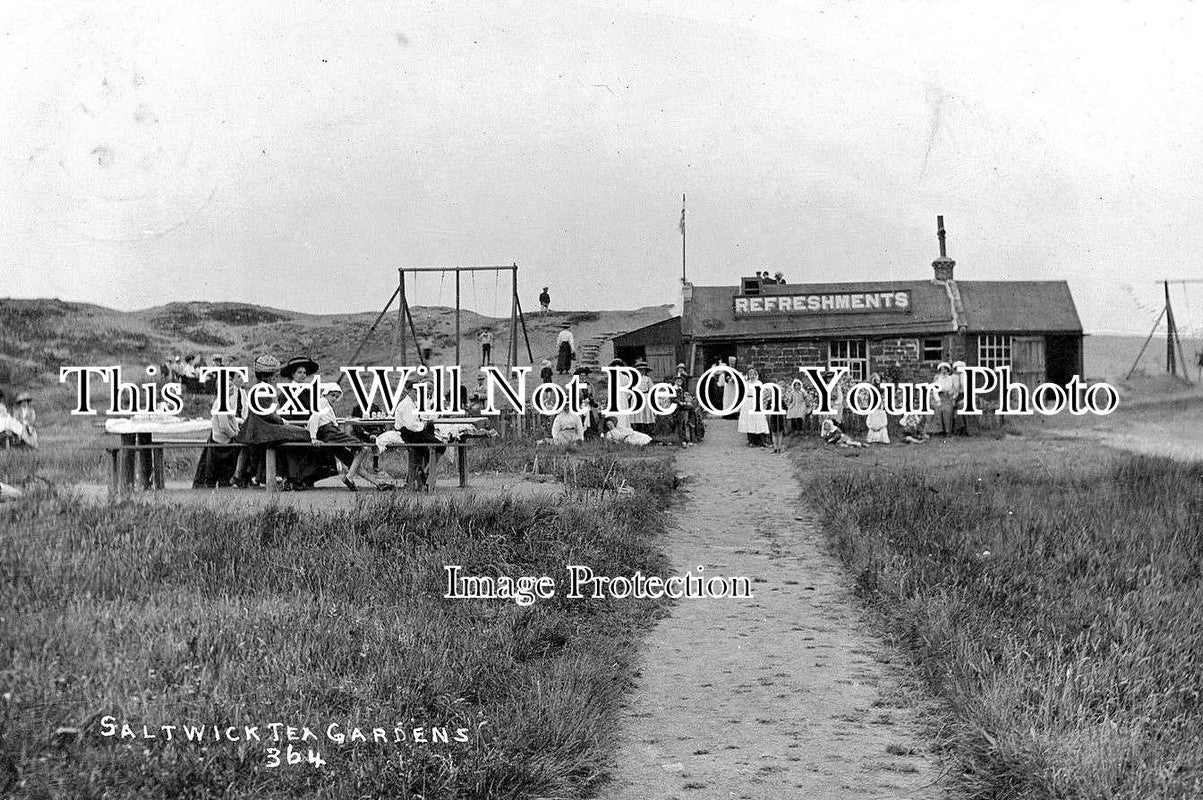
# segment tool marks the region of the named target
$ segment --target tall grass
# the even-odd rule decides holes
[[[0,675],[9,698],[0,709],[2,751],[19,768],[21,784],[9,790],[28,798],[221,797],[583,797],[597,783],[613,747],[618,702],[630,685],[636,640],[663,607],[656,601],[565,600],[565,564],[582,563],[605,575],[664,574],[666,563],[656,541],[673,478],[669,462],[639,465],[646,479],[635,495],[529,500],[455,500],[423,504],[368,496],[353,510],[315,514],[269,505],[254,517],[202,508],[135,504],[87,505],[66,496],[34,496],[3,508],[0,520]],[[172,724],[263,725],[273,721],[310,726],[323,741],[296,743],[319,751],[326,764],[267,767],[266,744],[187,744],[104,738],[99,724],[106,713],[135,726]],[[523,609],[510,601],[443,600],[446,564],[461,564],[466,574],[552,575],[560,595]],[[331,721],[343,728],[464,727],[471,732],[466,744],[333,744],[323,738]],[[584,484],[622,465],[598,463],[584,471]],[[83,731],[54,736],[59,726]]]
[[[962,474],[844,472],[819,478],[811,485],[837,553],[854,574],[861,594],[887,617],[916,658],[928,685],[950,708],[952,725],[943,731],[957,786],[972,798],[1197,798],[1203,796],[1203,563],[1203,469],[1162,459],[1130,457],[1110,466],[1067,467],[1056,472],[1011,468],[979,478]]]

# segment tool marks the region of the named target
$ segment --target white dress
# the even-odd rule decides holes
[[[873,443],[890,444],[887,427],[888,425],[888,418],[884,410],[878,409],[871,412],[867,415],[866,422],[868,429],[868,433],[866,439],[867,443]]]
[[[736,430],[741,433],[758,434],[766,434],[770,433],[767,416],[764,412],[758,412],[751,410],[762,384],[759,380],[748,381],[748,392],[740,411]]]
[[[653,386],[653,380],[646,374],[642,374],[640,379],[634,390],[643,396],[645,404],[642,410],[631,417],[630,422],[637,424],[653,424],[656,420],[656,416],[650,406],[650,402],[648,402],[650,392]]]

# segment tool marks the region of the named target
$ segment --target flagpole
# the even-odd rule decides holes
[[[686,250],[685,221],[685,195],[683,192],[682,199],[682,213],[680,227],[682,238],[682,283],[687,283],[686,272]]]

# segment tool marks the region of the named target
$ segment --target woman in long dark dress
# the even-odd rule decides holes
[[[286,481],[284,489],[301,490],[312,488],[317,481],[337,475],[338,469],[334,455],[326,450],[292,448],[279,451],[280,470]],[[300,356],[290,359],[279,371],[281,379],[286,382],[317,385],[320,379],[318,363],[307,357]],[[306,412],[281,414],[282,421],[300,426],[307,426],[310,415]]]
[[[279,414],[258,414],[248,405],[247,418],[237,440],[250,445],[246,467],[254,473],[254,481],[259,485],[266,483],[265,466],[265,446],[295,442],[310,443],[309,433],[304,427],[286,424]],[[316,458],[297,457],[309,454],[280,451],[278,461],[286,489],[297,490],[311,488],[316,481],[337,475],[333,455],[324,452],[311,454]],[[262,355],[254,361],[255,381],[248,390],[248,398],[255,390],[259,384],[269,384],[277,391],[273,381],[281,364],[274,356]],[[246,481],[246,476],[238,476],[241,481]]]

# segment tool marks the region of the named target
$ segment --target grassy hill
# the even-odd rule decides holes
[[[107,364],[143,365],[162,362],[177,354],[222,355],[245,365],[259,353],[270,352],[283,360],[296,355],[309,355],[326,368],[349,365],[351,355],[376,318],[376,312],[314,315],[239,303],[180,302],[133,312],[123,312],[95,305],[50,299],[0,299],[0,386],[25,386],[57,381],[58,370],[62,365]],[[554,355],[556,337],[565,322],[571,323],[579,352],[591,344],[600,345],[598,357],[607,356],[607,338],[670,317],[671,306],[653,306],[630,311],[571,311],[529,315],[525,321],[534,363]],[[455,364],[455,316],[452,307],[416,307],[411,310],[419,337],[429,337],[435,344],[434,363]],[[461,362],[467,367],[477,366],[479,351],[476,336],[484,326],[495,332],[494,361],[504,363],[509,341],[509,321],[462,311],[460,332]],[[367,364],[391,364],[397,340],[397,316],[394,311],[382,320],[356,361]],[[519,331],[519,364],[530,364],[521,327]],[[411,360],[415,345],[407,330]]]

